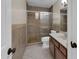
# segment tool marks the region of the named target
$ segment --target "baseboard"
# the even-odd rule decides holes
[[[36,42],[34,43],[28,43],[27,46],[35,45],[36,44],[42,44],[42,42]]]

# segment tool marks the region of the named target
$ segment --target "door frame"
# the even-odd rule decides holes
[[[73,7],[74,8],[74,6],[72,6],[73,3],[72,3],[72,1],[76,1],[76,0],[68,0],[68,9],[69,11],[68,11],[68,59],[73,59],[71,58],[72,56],[70,53],[71,53],[71,46],[70,46],[70,42],[71,42],[71,27],[72,27],[71,20],[72,20],[72,16],[71,16],[72,14],[71,14],[71,11],[72,9],[70,7]],[[9,6],[11,8],[11,0],[1,0],[2,3],[2,5],[4,4],[5,6],[0,7],[2,8],[3,7],[3,9],[6,9],[5,11],[5,14],[6,14],[7,10],[6,8]],[[6,19],[6,17],[9,17],[9,16],[11,17],[10,15],[11,15],[11,9],[9,10],[10,11],[10,15],[9,16],[4,15]],[[75,20],[75,23],[73,23],[75,27],[77,27],[77,25],[76,24],[78,24],[76,23],[77,21]],[[77,28],[74,28],[75,31]],[[11,47],[11,43],[10,43],[10,47]],[[4,4],[4,2],[6,3]],[[7,6],[7,7],[4,7]],[[75,33],[76,34],[77,32]],[[6,5],[6,4],[8,4]],[[7,35],[5,34],[5,35]],[[76,39],[76,37],[75,38]],[[10,40],[11,41],[11,39]],[[76,6],[77,7],[77,6]],[[3,12],[2,12],[3,13]],[[3,16],[3,15],[2,16]],[[74,20],[73,20],[74,21]],[[5,23],[5,22],[4,22]],[[76,23],[76,24],[75,24]],[[10,59],[11,59],[11,58]]]
[[[8,49],[12,47],[12,43],[11,45],[12,41],[12,37],[11,34],[12,36],[11,27],[11,23],[12,17],[11,19],[12,12],[11,11],[12,7],[12,3],[10,2],[13,0],[1,0],[1,58],[4,59],[12,59],[12,54],[8,55],[7,53]]]
[[[71,59],[77,59],[77,49],[75,48],[71,48],[71,41],[78,43],[77,42],[77,0],[68,0],[68,15],[67,24],[68,22],[67,26],[68,30],[67,28],[68,32],[67,31],[68,35],[68,39],[67,42],[68,48],[66,49],[68,49],[67,53],[68,57],[66,58]]]

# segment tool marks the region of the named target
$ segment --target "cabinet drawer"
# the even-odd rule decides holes
[[[66,56],[67,56],[67,49],[61,45],[60,44],[60,49],[62,53]]]

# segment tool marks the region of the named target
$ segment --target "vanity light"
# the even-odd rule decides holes
[[[64,7],[67,6],[67,0],[62,0],[61,2]]]

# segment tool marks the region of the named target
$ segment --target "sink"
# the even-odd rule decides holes
[[[66,37],[64,33],[49,33],[49,35],[50,35],[54,38],[64,46],[67,47],[67,34]]]
[[[51,33],[56,33],[56,31],[55,30],[51,30]]]
[[[57,36],[57,38],[67,39],[65,37],[65,36]]]
[[[67,35],[66,37],[64,33],[51,33],[51,35],[56,37],[57,38],[63,39],[67,39]]]
[[[57,33],[56,36],[57,34],[57,38],[67,39],[67,35],[66,35],[62,33]]]

